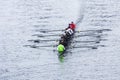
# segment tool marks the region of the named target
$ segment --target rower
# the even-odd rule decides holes
[[[67,46],[67,35],[66,34],[62,34],[61,38],[59,42],[59,44],[61,44],[65,46]]]
[[[58,51],[61,55],[65,50],[65,49],[64,45],[60,44],[59,44],[57,48]]]
[[[72,23],[71,21],[70,27],[74,32],[74,30],[76,26],[73,21]]]
[[[66,34],[71,36],[72,34],[73,36],[73,30],[70,28],[68,28],[65,32]]]

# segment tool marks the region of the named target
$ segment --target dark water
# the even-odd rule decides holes
[[[120,38],[120,29],[119,24],[120,18],[120,1],[118,0],[110,1],[112,0],[85,0],[87,1],[81,0],[64,0],[59,1],[53,0],[4,0],[0,2],[0,58],[0,80],[120,80],[120,68],[119,70],[120,64],[120,44],[119,46]],[[56,46],[61,34],[65,32],[61,31],[50,31],[53,30],[61,30],[66,28],[71,20],[78,24],[76,30],[81,32],[76,32],[74,37],[70,45],[70,47],[67,51],[64,57],[59,58],[56,51]],[[41,46],[47,46],[45,47],[39,47]]]

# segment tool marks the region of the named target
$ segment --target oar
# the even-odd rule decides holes
[[[96,37],[104,35],[102,34],[96,34],[92,33],[94,34],[89,34],[77,35],[71,37],[76,37],[74,38],[79,37],[91,36]],[[31,36],[43,37],[47,37],[54,36],[56,37],[57,36],[61,36],[63,34],[55,34],[47,35],[39,34],[35,34]]]
[[[90,42],[100,43],[100,41],[106,41],[106,39],[99,39],[99,40],[87,41],[76,41],[72,43],[92,43]]]
[[[104,31],[111,31],[111,29],[100,29],[96,30],[82,30],[84,31],[80,30],[75,31],[76,33],[85,32],[91,32],[89,31],[95,32],[99,32],[100,33]],[[53,32],[64,31],[65,31],[65,29],[59,30],[61,29],[57,30],[53,30],[45,29],[41,29],[39,30],[35,30],[35,31],[43,33]]]
[[[52,41],[56,41],[56,42],[60,40],[53,40],[55,39],[51,40],[42,40],[38,39],[36,40],[28,40],[28,41],[36,43],[48,42]]]
[[[81,46],[74,46],[70,48],[88,48],[97,49],[99,47],[105,47],[105,45],[99,45],[87,46],[83,46],[79,45]]]
[[[35,34],[31,36],[43,37],[45,37],[56,36],[62,36],[59,34],[55,34],[47,35]]]
[[[111,31],[111,29],[99,29],[97,30],[85,30],[81,31],[83,30],[79,31],[74,31],[77,32],[79,33],[80,32],[96,32],[100,33],[104,31]]]
[[[74,32],[77,33],[87,32],[92,32],[101,33],[105,31],[112,31],[109,29],[101,29],[99,30],[82,30],[84,31],[80,30]],[[47,31],[40,31],[38,32],[45,33],[53,32],[60,31],[66,31],[64,30],[50,30],[52,31],[49,30]]]
[[[64,30],[35,30],[42,33],[53,32],[62,31],[66,31]]]
[[[34,48],[47,47],[57,47],[57,45],[40,45],[42,46],[36,45],[24,45],[24,47],[29,47]]]
[[[74,42],[70,42],[73,43],[99,43],[101,41],[72,41]]]
[[[60,40],[27,40],[31,42],[37,43],[50,42],[54,41],[58,42]],[[69,43],[88,43],[92,42],[99,43],[101,40],[97,41],[72,41]]]
[[[34,45],[24,45],[24,47],[29,47],[34,48],[38,48],[38,46]]]
[[[76,38],[79,37],[83,37],[87,36],[94,37],[98,37],[105,36],[105,33],[104,35],[102,34],[87,34],[83,35],[80,35],[72,36]]]

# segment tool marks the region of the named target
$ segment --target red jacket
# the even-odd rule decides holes
[[[70,26],[71,29],[74,30],[76,26],[74,23],[71,23]]]

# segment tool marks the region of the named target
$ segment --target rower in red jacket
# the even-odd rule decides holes
[[[74,30],[76,26],[73,22],[71,22],[70,27],[73,31],[74,31]]]

